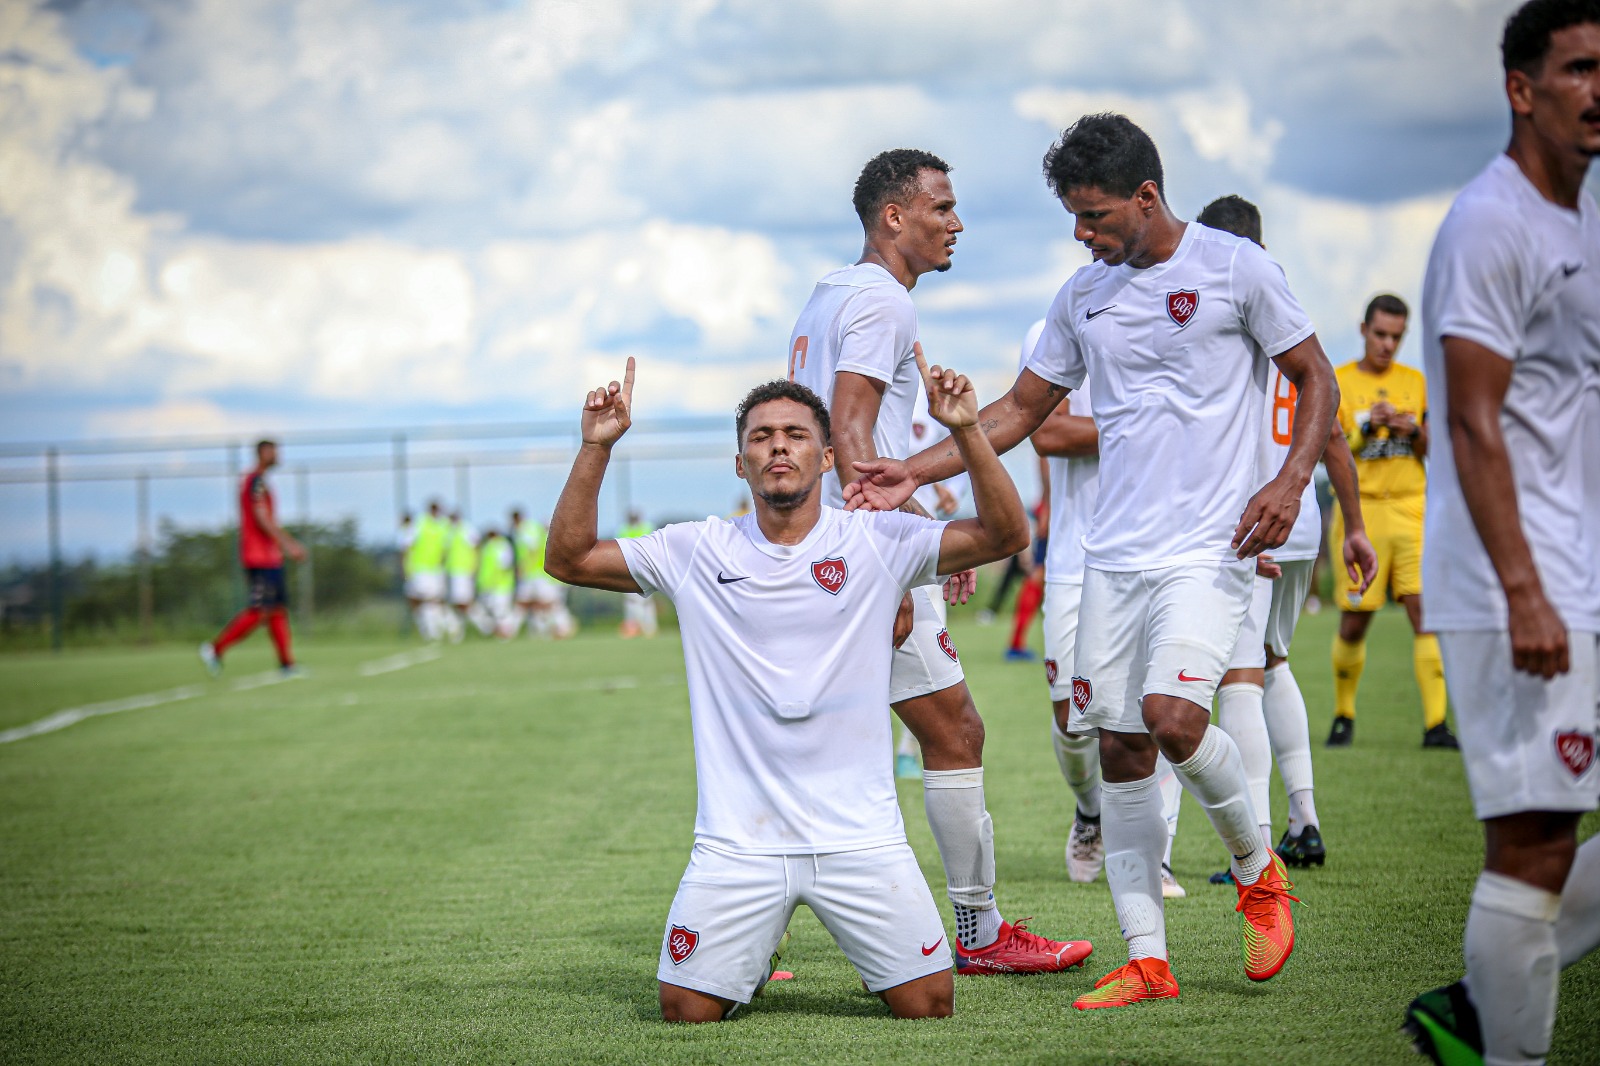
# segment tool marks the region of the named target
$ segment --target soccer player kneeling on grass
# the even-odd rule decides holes
[[[596,541],[597,498],[611,449],[630,425],[634,364],[630,358],[624,379],[589,393],[582,416],[582,446],[552,520],[545,566],[560,581],[615,591],[670,595],[678,611],[687,668],[699,794],[694,850],[666,921],[658,971],[662,1015],[668,1021],[706,1022],[725,1018],[764,988],[776,949],[798,903],[814,910],[873,992],[900,1018],[944,1017],[953,1013],[952,957],[934,900],[905,837],[891,771],[889,636],[903,595],[936,577],[1006,557],[1028,544],[1028,523],[1018,492],[976,423],[977,399],[968,380],[952,371],[922,369],[934,417],[950,428],[972,475],[977,518],[946,523],[904,513],[849,513],[822,504],[821,477],[833,464],[828,411],[813,391],[794,382],[774,381],[753,390],[738,407],[736,473],[750,485],[756,511],[735,519],[670,525],[637,539]]]

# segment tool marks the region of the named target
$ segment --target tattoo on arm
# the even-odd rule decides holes
[[[1069,391],[1063,386],[1052,383],[1047,383],[1047,395],[1053,400],[1057,401]]]
[[[982,423],[981,428],[986,435],[992,432],[995,428],[999,426],[1000,422],[999,418],[992,418]]]

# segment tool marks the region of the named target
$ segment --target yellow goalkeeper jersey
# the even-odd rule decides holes
[[[1384,372],[1378,375],[1362,370],[1358,362],[1351,362],[1335,370],[1341,393],[1338,421],[1356,461],[1360,492],[1363,497],[1386,498],[1419,495],[1425,493],[1425,471],[1422,461],[1414,452],[1412,442],[1401,435],[1392,435],[1389,427],[1372,427],[1369,414],[1375,405],[1385,400],[1399,412],[1411,415],[1420,424],[1425,422],[1427,409],[1424,374],[1414,368],[1394,363]]]

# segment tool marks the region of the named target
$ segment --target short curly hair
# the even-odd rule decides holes
[[[1047,182],[1058,199],[1064,199],[1071,188],[1097,188],[1108,194],[1125,198],[1131,197],[1145,181],[1153,181],[1164,200],[1164,175],[1158,151],[1149,135],[1124,115],[1112,113],[1098,113],[1083,116],[1066,129],[1044,156],[1043,169]]]
[[[948,174],[951,169],[948,163],[932,153],[916,149],[898,148],[881,152],[865,165],[856,182],[853,194],[853,205],[864,227],[870,231],[883,207],[891,202],[909,202],[919,190],[919,176],[921,171],[929,169]]]
[[[1571,26],[1591,23],[1600,24],[1600,0],[1530,0],[1508,17],[1501,43],[1502,64],[1506,73],[1516,70],[1535,77],[1549,51],[1552,35]]]
[[[1260,245],[1262,244],[1262,220],[1260,212],[1256,205],[1237,195],[1230,194],[1216,199],[1204,207],[1195,220],[1202,225],[1231,233]]]
[[[825,402],[809,387],[791,380],[777,379],[758,386],[750,391],[736,408],[736,437],[741,449],[750,413],[757,406],[780,399],[789,399],[811,408],[819,424],[823,446],[831,445],[831,419]]]

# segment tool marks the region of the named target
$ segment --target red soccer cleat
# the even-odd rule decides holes
[[[1095,990],[1077,998],[1073,1005],[1080,1010],[1125,1006],[1150,999],[1178,998],[1179,988],[1166,960],[1154,958],[1142,958],[1133,960],[1107,974],[1096,983]]]
[[[1255,884],[1249,886],[1237,885],[1239,899],[1236,908],[1241,915],[1242,945],[1246,974],[1253,981],[1265,981],[1279,972],[1293,950],[1295,939],[1291,903],[1300,901],[1289,893],[1294,886],[1287,878],[1282,859],[1272,852],[1270,862]]]
[[[1081,966],[1092,952],[1092,944],[1087,941],[1056,942],[1032,933],[1026,929],[1027,918],[1014,923],[1002,922],[997,940],[987,947],[969,952],[956,942],[957,974],[967,975],[1005,973],[1023,974],[1057,972]]]

